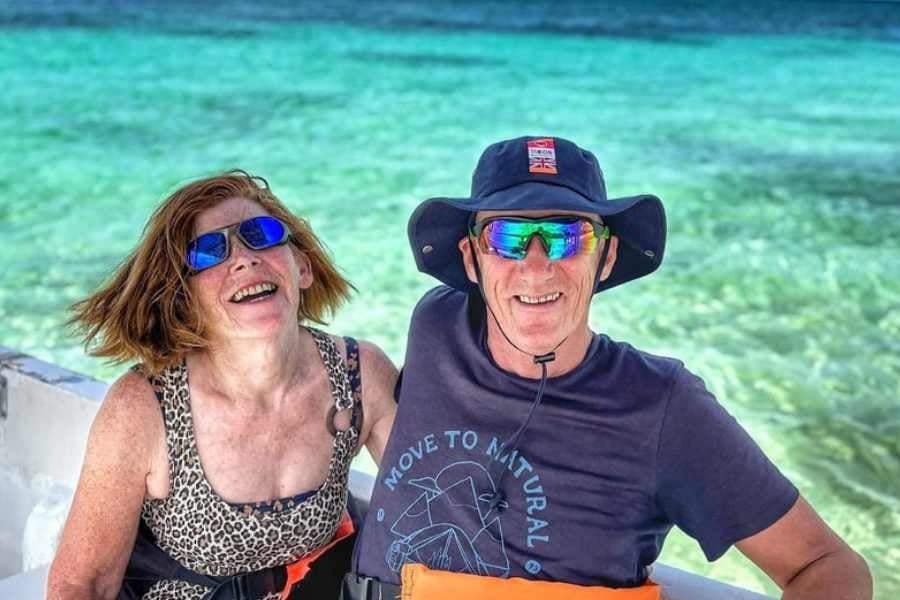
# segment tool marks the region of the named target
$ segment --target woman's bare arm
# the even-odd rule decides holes
[[[376,464],[380,464],[383,452],[388,439],[396,410],[394,391],[398,376],[397,368],[378,346],[364,341],[359,343],[364,419],[361,441],[365,445]]]
[[[152,389],[144,377],[130,371],[112,385],[91,427],[84,462],[72,504],[48,578],[47,598],[51,600],[115,598],[121,586],[123,576],[136,536],[142,502],[145,497],[154,459],[159,453],[160,442],[165,445],[164,427],[159,406]]]

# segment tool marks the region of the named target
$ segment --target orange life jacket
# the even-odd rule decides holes
[[[354,527],[349,514],[345,511],[332,539],[328,544],[322,546],[295,562],[285,565],[287,576],[287,580],[281,596],[281,600],[287,600],[294,585],[300,582],[307,574],[310,570],[313,562],[339,542],[348,537],[354,533]]]
[[[421,564],[409,563],[402,567],[400,600],[515,600],[529,599],[552,600],[660,600],[660,590],[659,585],[649,580],[640,587],[630,588],[610,588],[599,586],[586,586],[568,583],[533,580],[521,578],[501,578],[433,570]]]

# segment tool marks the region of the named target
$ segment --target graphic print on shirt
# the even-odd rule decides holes
[[[429,434],[416,441],[400,454],[395,464],[387,467],[380,483],[392,494],[399,494],[405,501],[385,503],[395,507],[396,512],[388,516],[384,508],[377,508],[377,520],[384,523],[392,538],[384,558],[390,570],[399,573],[404,563],[420,563],[434,569],[494,577],[508,577],[511,573],[503,522],[513,518],[527,521],[517,530],[527,532],[519,547],[536,548],[550,543],[549,523],[539,517],[548,505],[539,476],[528,461],[516,451],[503,453],[502,444],[496,436],[485,436],[490,440],[481,442],[477,432],[470,430],[448,430],[439,435]],[[539,560],[530,559],[522,566],[532,575],[541,571]],[[493,503],[503,473],[504,500]]]
[[[487,470],[478,463],[466,461],[454,463],[444,468],[434,477],[423,477],[411,480],[406,483],[421,488],[422,492],[391,526],[390,530],[397,538],[390,545],[387,557],[388,565],[397,573],[405,562],[417,562],[436,569],[499,577],[508,576],[509,562],[504,549],[502,529],[498,511],[488,505],[495,487]],[[465,519],[460,513],[470,513]]]

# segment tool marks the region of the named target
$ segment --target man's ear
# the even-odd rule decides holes
[[[311,263],[306,253],[299,250],[294,250],[293,254],[298,268],[299,278],[299,289],[307,289],[312,285],[314,278]]]
[[[612,235],[608,241],[609,247],[606,257],[605,265],[603,267],[600,277],[600,281],[605,281],[610,276],[617,258],[618,236]]]
[[[476,284],[478,283],[475,271],[474,264],[473,249],[470,237],[466,236],[459,240],[458,247],[462,256],[463,264],[468,278],[471,282]]]

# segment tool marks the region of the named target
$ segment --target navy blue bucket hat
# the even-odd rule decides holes
[[[487,210],[510,211],[540,210],[579,211],[599,215],[619,240],[616,263],[610,276],[604,281],[597,281],[596,293],[654,272],[662,262],[665,247],[666,227],[664,208],[658,196],[646,195],[608,199],[602,172],[594,155],[565,139],[527,136],[492,144],[483,152],[474,172],[470,198],[430,198],[417,207],[409,220],[408,235],[418,269],[461,291],[470,292],[478,289],[466,276],[458,243],[466,235],[473,213]]]

